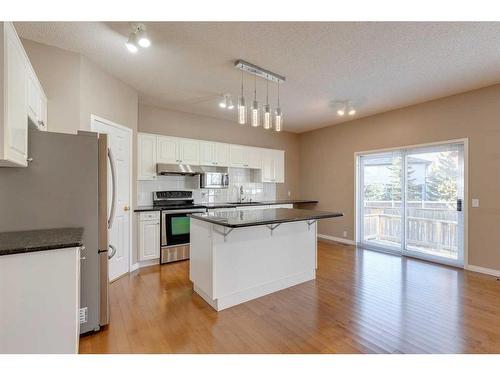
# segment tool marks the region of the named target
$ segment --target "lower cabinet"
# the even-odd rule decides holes
[[[141,212],[139,215],[139,255],[138,257],[140,261],[155,259],[160,257],[160,211],[155,211],[153,212]]]
[[[80,326],[79,319],[80,297],[80,248],[76,247],[0,256],[0,353],[4,354],[13,353],[34,353],[73,354],[78,353]]]

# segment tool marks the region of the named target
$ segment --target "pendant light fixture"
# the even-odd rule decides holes
[[[224,94],[221,98],[220,102],[219,103],[219,107],[225,109],[232,110],[234,107],[230,94]]]
[[[252,103],[251,112],[251,126],[253,127],[257,127],[260,125],[259,106],[256,95],[256,76],[254,76],[254,99]]]
[[[276,132],[280,132],[282,130],[283,120],[282,112],[280,106],[279,87],[280,84],[278,82],[277,99],[277,107],[275,113],[275,130]]]
[[[238,99],[238,108],[237,106],[238,112],[238,123],[242,125],[245,125],[247,116],[246,109],[246,105],[244,96],[243,91],[243,72],[242,70],[241,77],[241,95]]]
[[[267,130],[272,128],[272,119],[270,110],[269,99],[268,90],[269,92],[269,81],[267,78],[266,83],[266,103],[264,107],[263,116],[263,128]]]
[[[238,99],[238,124],[245,124],[247,121],[247,110],[245,104],[245,99],[243,95],[243,73],[254,75],[254,97],[250,107],[250,123],[252,127],[259,127],[262,121],[263,129],[270,130],[273,126],[273,117],[274,115],[275,131],[282,131],[283,125],[283,115],[280,107],[279,94],[279,85],[285,81],[286,77],[283,76],[243,60],[237,60],[234,65],[234,67],[242,71],[241,82],[241,95]],[[271,108],[269,104],[269,81],[273,82],[278,84],[278,105],[274,113],[271,112]],[[266,101],[262,108],[259,107],[259,103],[257,99],[257,78],[261,78],[266,80]]]

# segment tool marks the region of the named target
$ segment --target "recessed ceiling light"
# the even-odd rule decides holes
[[[344,116],[345,114],[345,109],[343,108],[338,110],[337,109],[337,114],[340,116]]]
[[[356,114],[356,110],[355,109],[351,107],[348,112],[348,115],[351,116],[352,116]]]

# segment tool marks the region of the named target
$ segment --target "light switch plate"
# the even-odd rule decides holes
[[[476,198],[472,199],[472,207],[474,208],[478,208],[479,206],[479,199],[474,199]]]

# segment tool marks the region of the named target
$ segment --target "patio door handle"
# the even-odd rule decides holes
[[[460,212],[462,211],[462,199],[457,199],[457,211]]]

